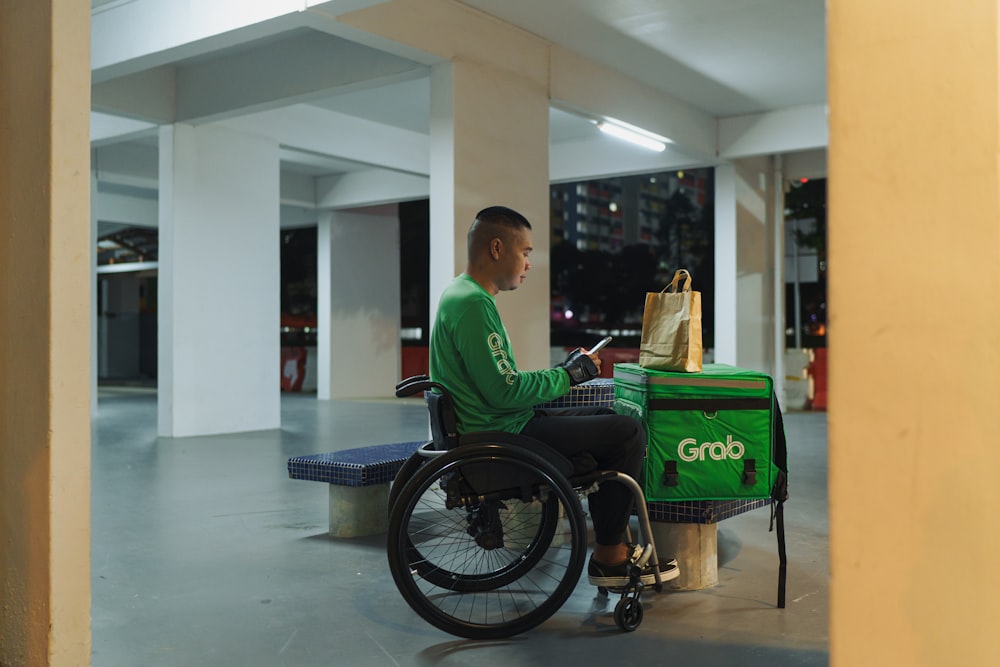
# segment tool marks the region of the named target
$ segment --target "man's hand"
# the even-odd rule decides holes
[[[558,367],[566,370],[570,377],[571,386],[577,385],[600,376],[600,360],[597,354],[591,355],[584,354],[582,348],[578,348],[569,354],[564,362],[560,363]]]

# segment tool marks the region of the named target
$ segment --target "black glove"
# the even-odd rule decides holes
[[[571,387],[593,379],[599,377],[599,371],[593,360],[578,348],[567,356],[566,360],[556,367],[566,369],[570,377]]]

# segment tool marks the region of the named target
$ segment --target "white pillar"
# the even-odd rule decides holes
[[[158,432],[162,436],[184,436],[269,429],[280,427],[279,159],[277,142],[208,125],[200,126],[174,125],[160,129],[158,368],[159,406]]]
[[[512,342],[519,367],[527,370],[550,366],[549,334],[550,326],[549,236],[548,100],[545,63],[539,61],[537,70],[515,73],[478,62],[456,59],[433,68],[431,79],[431,319],[432,323],[441,291],[466,265],[466,233],[477,211],[489,205],[506,205],[525,215],[532,224],[534,249],[527,281],[516,292],[498,295],[498,306]]]
[[[716,361],[773,374],[777,367],[774,361],[775,276],[773,168],[769,158],[753,158],[736,161],[732,164],[716,168],[716,321],[715,325]]]
[[[749,158],[735,161],[737,206],[737,365],[773,374],[773,320],[774,316],[773,281],[775,259],[773,255],[773,197],[771,184],[773,167],[769,158]]]
[[[784,178],[782,157],[778,155],[773,157],[773,168],[770,190],[773,204],[771,208],[772,252],[772,289],[773,293],[772,308],[772,372],[777,400],[780,406],[786,406],[785,393],[786,380],[785,363],[785,331],[784,316],[785,312],[784,241],[785,228],[784,211]]]
[[[433,67],[431,71],[430,144],[430,215],[429,232],[430,236],[429,271],[430,311],[429,323],[433,326],[441,293],[454,277],[465,269],[466,261],[465,232],[461,221],[456,221],[455,202],[455,132],[452,66],[450,62]],[[466,232],[471,220],[464,224]]]
[[[714,361],[734,365],[737,361],[737,302],[736,295],[737,273],[736,176],[734,167],[729,163],[715,168],[715,285],[714,304],[715,320],[714,343]]]
[[[317,346],[318,398],[391,397],[401,374],[399,238],[398,208],[394,205],[364,210],[321,212],[318,225],[317,262],[318,342]]]

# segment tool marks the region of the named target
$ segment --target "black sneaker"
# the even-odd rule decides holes
[[[637,546],[632,548],[631,556],[625,562],[615,565],[609,565],[598,563],[591,557],[588,567],[588,579],[590,584],[604,588],[621,588],[627,586],[630,582],[628,566],[633,563],[638,564],[642,567],[641,582],[646,586],[655,584],[655,573],[651,565],[645,564],[651,553],[651,549]],[[675,579],[679,576],[679,570],[676,559],[670,559],[659,564],[661,583]]]

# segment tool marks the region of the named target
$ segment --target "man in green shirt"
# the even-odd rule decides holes
[[[532,249],[531,224],[518,211],[495,205],[479,212],[468,233],[468,261],[466,271],[455,278],[442,294],[431,334],[429,363],[431,379],[444,385],[453,394],[459,433],[498,429],[539,439],[571,460],[584,452],[594,458],[599,469],[619,471],[638,480],[642,467],[646,436],[640,421],[600,407],[542,411],[533,407],[566,394],[571,386],[598,377],[600,358],[576,351],[556,368],[526,371],[517,368],[508,336],[495,304],[496,294],[518,288],[531,268],[529,256]],[[587,497],[595,532],[593,554],[587,571],[590,583],[611,588],[628,583],[627,565],[640,560],[644,549],[626,544],[624,537],[633,502],[632,493],[622,484],[609,482]],[[662,581],[679,575],[675,560],[660,565]],[[647,568],[643,570],[643,583],[653,584],[655,574]]]

